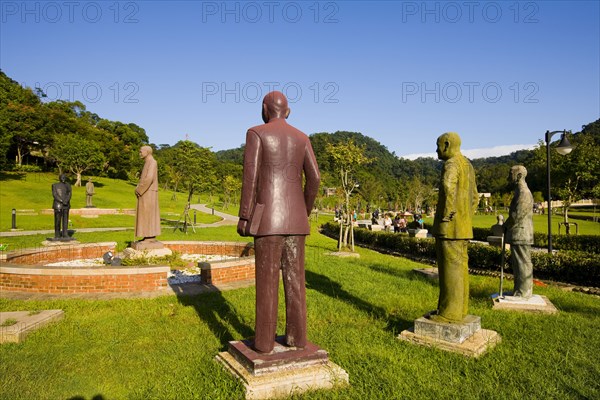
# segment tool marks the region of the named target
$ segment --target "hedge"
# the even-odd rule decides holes
[[[600,257],[594,253],[579,251],[560,251],[551,255],[545,252],[532,251],[532,262],[534,269],[534,277],[541,279],[546,279],[577,284],[579,285],[600,287]],[[371,248],[400,254],[409,258],[420,260],[424,259],[435,260],[436,256],[435,242],[433,238],[422,239],[410,237],[404,234],[391,233],[380,231],[372,231],[362,228],[354,228],[355,243]],[[475,269],[496,271],[500,270],[501,248],[478,243],[470,243],[468,247],[469,263],[469,268]],[[331,222],[321,225],[321,232],[330,237],[337,239],[339,234],[339,224]],[[510,251],[507,249],[505,271],[512,272],[509,263]]]
[[[600,254],[600,236],[592,235],[559,235],[553,234],[552,237],[553,249],[560,250],[572,250],[585,252],[589,253]],[[473,230],[474,240],[487,242],[487,237],[491,235],[491,228],[482,228],[474,227]],[[534,247],[547,248],[548,244],[548,239],[547,234],[541,233],[534,233]],[[425,228],[431,230],[432,226],[428,224],[426,224]]]

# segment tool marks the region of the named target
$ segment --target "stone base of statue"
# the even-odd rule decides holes
[[[63,237],[60,238],[45,238],[47,239],[41,242],[42,246],[54,246],[69,245],[73,245],[81,243],[72,237],[62,238]]]
[[[167,256],[172,254],[172,251],[168,248],[165,247],[161,248],[136,250],[131,246],[122,251],[123,257],[121,258],[126,259],[146,258],[157,257],[162,257]]]
[[[219,353],[216,358],[235,378],[240,380],[245,387],[246,399],[264,399],[289,396],[311,390],[330,388],[348,384],[348,373],[337,365],[329,360],[327,352],[310,342],[303,349],[284,346],[284,336],[278,336],[273,352],[266,354],[257,352],[251,347],[252,343],[250,340],[237,341],[230,341],[228,351]]]
[[[423,268],[413,269],[412,271],[417,274],[425,277],[428,279],[433,280],[437,280],[439,279],[439,275],[438,268],[436,267],[430,267],[428,268]]]
[[[427,238],[428,236],[428,230],[426,229],[408,229],[409,237],[423,238]]]
[[[161,242],[155,239],[144,239],[142,240],[133,242],[130,247],[135,250],[146,250],[161,249],[165,248],[164,244]]]
[[[499,297],[497,292],[491,296],[493,303],[493,309],[498,310],[508,310],[532,312],[546,313],[551,314],[558,313],[558,310],[546,296],[534,295],[528,299],[521,297],[517,297],[508,295],[504,295],[504,297]]]
[[[397,339],[408,341],[420,345],[438,348],[442,350],[458,353],[470,357],[478,357],[482,355],[502,340],[496,331],[481,329],[481,320],[479,316],[467,315],[463,321],[459,323],[452,323],[438,322],[430,319],[430,316],[436,312],[432,312],[416,320],[414,327],[408,329],[399,334]]]

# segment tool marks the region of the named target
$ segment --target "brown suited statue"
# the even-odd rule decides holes
[[[54,218],[54,224],[55,234],[54,238],[48,240],[63,241],[73,240],[68,236],[68,226],[70,206],[70,202],[72,194],[72,190],[70,184],[66,180],[66,174],[59,174],[59,182],[52,185],[53,202]]]
[[[286,314],[285,345],[302,349],[307,343],[304,257],[305,237],[310,231],[308,220],[319,188],[320,174],[309,138],[303,133],[285,122],[290,112],[286,97],[279,91],[267,93],[262,104],[262,117],[265,124],[250,128],[247,133],[244,157],[243,181],[238,228],[238,233],[243,236],[254,236],[256,268],[256,319],[254,349],[262,353],[269,353],[274,349],[277,322],[279,271],[282,271],[285,294]],[[306,181],[303,187],[303,174]]]
[[[519,165],[511,167],[509,179],[515,186],[514,195],[510,205],[509,213],[509,217],[503,226],[505,231],[505,242],[511,244],[511,266],[514,276],[514,289],[513,296],[527,298],[532,297],[533,279],[533,268],[531,260],[530,248],[534,241],[533,228],[533,197],[526,183],[525,178],[527,174],[527,170],[524,166]]]
[[[164,246],[154,238],[161,234],[158,194],[158,176],[157,163],[152,154],[153,149],[149,146],[142,146],[139,153],[140,157],[144,160],[144,165],[140,175],[140,180],[135,190],[137,201],[136,216],[135,237],[143,237],[143,240],[134,243],[132,247],[139,250],[157,248],[161,248]]]
[[[430,318],[440,322],[460,323],[467,316],[469,295],[468,260],[467,247],[469,240],[473,238],[472,225],[472,217],[478,204],[479,198],[477,191],[474,170],[470,162],[461,154],[460,149],[461,140],[458,134],[451,132],[442,134],[437,140],[437,152],[438,158],[445,161],[442,170],[437,209],[434,218],[433,234],[436,239],[436,246],[440,291],[437,313]]]

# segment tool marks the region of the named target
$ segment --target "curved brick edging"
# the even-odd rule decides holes
[[[240,281],[251,280],[255,279],[255,264],[253,243],[235,242],[205,241],[162,241],[164,245],[173,251],[191,254],[207,254],[239,257],[238,260],[215,261],[200,263],[202,283],[216,285]]]
[[[115,252],[116,242],[103,242],[87,244],[66,244],[9,252],[0,266],[0,292],[48,293],[53,294],[152,292],[167,288],[168,284],[167,278],[171,267],[160,266],[81,268],[47,267],[42,265],[50,262],[65,261],[81,258],[98,258],[108,251]],[[221,255],[239,257],[237,260],[214,261],[200,264],[203,284],[215,285],[246,281],[254,279],[254,251],[252,243],[207,241],[203,242],[193,241],[164,241],[165,246],[180,253]]]
[[[166,266],[155,266],[131,268],[68,268],[42,267],[34,268],[14,265],[0,267],[0,291],[10,291],[59,294],[91,293],[139,292],[154,291],[167,287],[167,277],[170,267]]]

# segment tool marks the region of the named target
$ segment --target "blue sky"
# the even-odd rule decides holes
[[[357,131],[374,138],[399,155],[434,154],[436,138],[445,131],[458,131],[470,157],[500,153],[536,144],[547,130],[576,130],[600,117],[600,9],[598,1],[458,2],[367,1],[273,1],[241,2],[201,1],[123,1],[26,2],[0,1],[0,68],[13,79],[27,86],[44,88],[50,99],[79,100],[103,118],[135,123],[145,128],[153,144],[172,143],[187,138],[215,150],[234,148],[244,142],[246,128],[260,123],[260,102],[271,87],[287,93],[292,111],[289,122],[308,134],[340,130]]]

